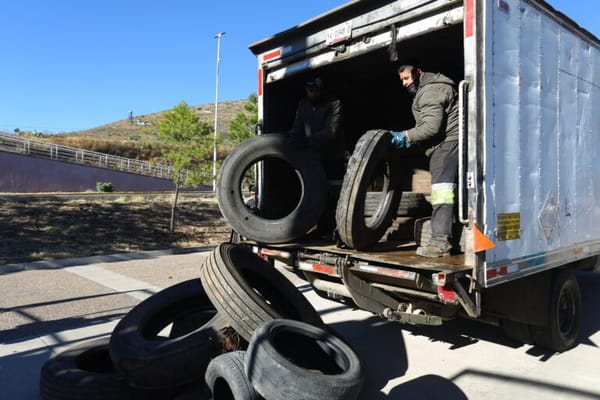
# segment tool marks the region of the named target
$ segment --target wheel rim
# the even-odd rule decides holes
[[[558,302],[557,319],[559,330],[563,337],[569,337],[574,329],[576,314],[576,308],[575,299],[572,292],[567,288],[563,286]]]

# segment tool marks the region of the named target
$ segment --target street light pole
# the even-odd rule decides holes
[[[214,131],[213,154],[213,191],[216,191],[216,176],[217,154],[217,139],[218,117],[218,100],[219,78],[220,52],[220,48],[221,38],[226,32],[220,32],[213,37],[217,39],[216,73],[215,97],[214,114]]]

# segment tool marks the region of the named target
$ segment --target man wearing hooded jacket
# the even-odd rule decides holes
[[[335,96],[326,91],[321,77],[313,76],[304,82],[306,97],[300,100],[297,107],[293,125],[287,133],[298,147],[310,147],[319,153],[321,161],[329,185],[327,203],[325,211],[319,220],[315,234],[329,239],[333,239],[333,232],[335,228],[335,209],[345,171],[345,147],[343,127],[343,114],[341,101]]]
[[[403,131],[392,131],[392,145],[399,149],[408,148],[414,145],[424,148],[428,157],[431,176],[431,200],[433,208],[431,220],[432,237],[430,243],[417,249],[417,255],[428,257],[439,257],[449,255],[452,248],[450,241],[456,200],[456,184],[458,164],[458,104],[455,83],[447,77],[439,73],[424,72],[417,65],[403,65],[398,68],[398,73],[403,86],[413,97],[412,110],[416,123],[414,128]]]

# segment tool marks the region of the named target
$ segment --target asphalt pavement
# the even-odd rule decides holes
[[[498,328],[471,321],[459,319],[448,322],[441,327],[413,327],[385,321],[367,312],[352,309],[318,297],[306,283],[291,275],[287,275],[307,297],[328,323],[356,349],[366,373],[366,379],[360,400],[438,399],[450,400],[471,399],[561,399],[600,399],[600,274],[580,273],[578,279],[582,291],[584,315],[580,345],[562,354],[552,354],[532,346],[519,344],[505,337]],[[199,276],[199,269],[211,248],[187,254],[173,254],[169,251],[163,251],[0,266],[0,400],[38,400],[39,373],[43,363],[53,355],[78,342],[108,335],[120,319],[137,303],[163,288]]]

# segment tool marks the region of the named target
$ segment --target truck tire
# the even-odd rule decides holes
[[[329,331],[302,322],[289,320],[274,320],[266,323],[257,329],[248,347],[245,363],[245,371],[254,388],[266,399],[307,400],[350,400],[358,398],[363,382],[362,368],[358,357],[349,345]]]
[[[230,243],[221,243],[206,260],[201,270],[201,280],[208,296],[221,315],[241,337],[249,341],[257,328],[264,323],[273,319],[282,318],[297,319],[311,324],[322,325],[323,323],[319,315],[308,301],[290,281],[267,262],[243,246]]]
[[[554,273],[549,311],[548,325],[542,327],[532,326],[532,331],[534,343],[540,346],[556,352],[563,352],[573,347],[577,344],[581,323],[581,295],[578,283],[572,272],[567,270],[559,270]]]
[[[317,153],[310,149],[297,150],[292,147],[288,142],[286,135],[274,134],[266,134],[250,138],[234,149],[225,160],[221,168],[216,189],[219,207],[223,215],[229,223],[241,236],[258,242],[283,243],[292,241],[303,235],[315,225],[325,208],[327,197],[327,180]],[[279,159],[288,164],[296,173],[301,183],[302,192],[298,203],[289,214],[279,218],[266,218],[255,212],[245,205],[242,195],[241,185],[245,172],[253,165],[264,159]]]
[[[46,361],[41,368],[39,385],[41,400],[77,400],[81,399],[98,400],[108,399],[123,400],[132,398],[133,390],[129,387],[125,376],[117,372],[112,363],[109,353],[109,336],[74,345]]]
[[[117,370],[126,376],[134,387],[149,389],[167,389],[180,387],[201,379],[210,360],[220,352],[218,330],[226,326],[207,296],[199,279],[191,279],[166,288],[143,301],[130,310],[115,327],[110,338],[110,355]],[[187,321],[169,338],[158,336],[159,332],[172,323],[182,323],[178,321]],[[186,316],[190,317],[195,329],[189,326],[190,320],[186,320]]]
[[[336,219],[337,227],[340,238],[348,247],[360,250],[368,248],[380,240],[393,221],[399,204],[402,193],[397,186],[399,172],[395,162],[390,143],[390,136],[388,131],[380,130],[372,130],[365,133],[358,141],[349,161],[336,209]],[[371,218],[365,218],[365,203],[367,191],[379,171],[383,173],[382,190],[381,200]]]
[[[432,209],[431,204],[426,199],[425,194],[417,192],[402,192],[402,193],[395,217],[419,217],[431,215]],[[376,212],[381,201],[382,193],[380,192],[370,191],[366,193],[364,216],[372,216]]]
[[[244,362],[246,351],[234,351],[217,356],[208,365],[205,375],[205,381],[212,400],[257,400],[261,398],[250,383],[244,371]]]

